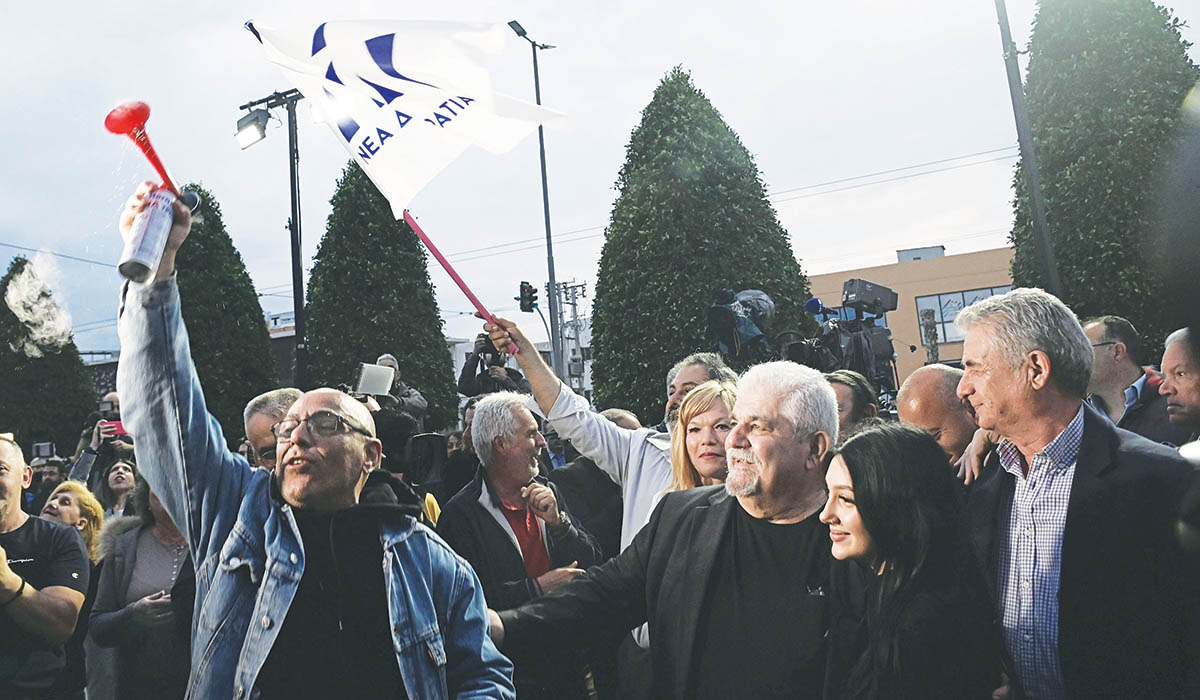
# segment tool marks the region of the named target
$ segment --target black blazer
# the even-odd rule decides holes
[[[650,697],[683,699],[689,697],[695,657],[697,628],[705,603],[709,578],[721,544],[734,516],[735,500],[726,494],[722,485],[666,494],[647,524],[620,555],[544,597],[516,609],[499,613],[505,627],[504,652],[533,647],[614,639],[649,620],[654,684]],[[795,595],[805,596],[804,614],[826,618],[830,557],[828,548],[813,548],[813,561],[809,562],[810,584]],[[827,645],[823,624],[811,627],[821,633],[801,642],[795,653],[823,659]],[[745,638],[749,644],[772,643],[756,637],[753,629],[729,630]],[[796,688],[796,698],[819,698],[822,691],[818,688]]]
[[[1189,578],[1176,540],[1174,522],[1180,500],[1192,476],[1192,467],[1174,450],[1114,426],[1090,406],[1085,404],[1083,437],[1074,474],[1063,536],[1059,598],[1059,656],[1068,697],[1089,700],[1104,698],[1184,698],[1191,668],[1190,649],[1197,625],[1196,602],[1200,584]],[[998,455],[993,454],[984,472],[968,491],[968,516],[972,540],[993,598],[997,601],[998,530],[1007,528],[1016,479],[1000,467]]]

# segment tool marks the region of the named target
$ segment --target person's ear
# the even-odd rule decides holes
[[[86,516],[81,516],[75,524],[76,529],[82,533],[87,527],[90,522]]]
[[[807,438],[809,450],[808,459],[806,465],[806,469],[810,469],[824,468],[826,465],[826,458],[831,446],[831,441],[829,435],[822,431],[817,431]]]
[[[380,467],[382,459],[382,442],[376,438],[371,438],[366,441],[364,445],[364,455],[363,466],[364,472],[369,472]]]
[[[1041,350],[1034,350],[1027,355],[1026,362],[1026,376],[1030,387],[1035,390],[1040,390],[1048,387],[1052,367],[1048,354]]]

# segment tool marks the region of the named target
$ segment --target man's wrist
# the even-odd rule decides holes
[[[24,579],[10,569],[5,568],[7,570],[0,575],[0,603],[7,601],[11,598],[15,597],[24,584]]]
[[[175,260],[177,251],[166,250],[163,255],[154,280],[155,283],[163,281],[171,277],[175,270]]]

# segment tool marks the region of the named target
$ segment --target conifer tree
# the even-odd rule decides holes
[[[243,411],[246,403],[255,396],[277,386],[278,374],[263,311],[242,258],[225,229],[219,205],[213,195],[201,186],[193,184],[185,187],[200,194],[203,203],[193,215],[192,229],[186,244],[181,247],[176,259],[183,317],[188,330],[192,357],[203,388],[208,410],[218,419],[231,446],[243,435]]]
[[[1180,37],[1181,21],[1149,0],[1041,0],[1030,41],[1026,93],[1049,226],[1067,303],[1081,318],[1112,313],[1132,320],[1148,349],[1146,362],[1156,361],[1168,327],[1160,294],[1159,273],[1148,256],[1158,175],[1170,146],[1183,99],[1200,75],[1186,53],[1190,45]],[[1015,177],[1015,222],[1011,237],[1016,249],[1012,274],[1018,286],[1044,286],[1044,276],[1031,232],[1031,216],[1022,168],[1019,164]]]
[[[424,427],[433,431],[450,425],[456,420],[457,404],[452,361],[428,273],[425,249],[407,224],[393,218],[389,204],[357,164],[350,161],[338,182],[325,234],[317,253],[308,288],[307,317],[311,375],[316,384],[330,386],[352,383],[358,362],[372,363],[385,351],[396,356],[402,381],[422,392],[429,405]]]
[[[0,369],[3,387],[0,391],[0,432],[11,432],[29,458],[33,442],[55,442],[59,455],[70,456],[76,447],[85,418],[96,408],[96,398],[91,376],[81,359],[71,334],[70,319],[54,301],[49,290],[39,278],[29,260],[23,257],[15,257],[0,284]]]
[[[760,173],[750,153],[686,72],[677,66],[661,82],[633,132],[615,185],[619,192],[605,236],[594,302],[594,378],[598,405],[632,409],[647,423],[656,423],[663,410],[666,371],[677,361],[692,352],[717,349],[705,339],[706,313],[718,288],[764,290],[777,304],[773,333],[787,329],[810,331],[816,326],[801,310],[808,293],[808,281],[766,196]]]

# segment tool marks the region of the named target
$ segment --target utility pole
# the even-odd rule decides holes
[[[580,336],[580,324],[578,312],[578,299],[586,296],[586,283],[575,283],[573,279],[571,283],[562,283],[563,293],[566,298],[565,303],[571,305],[572,315],[572,320],[571,324],[574,330],[573,335],[575,350],[575,354],[578,358],[578,364],[573,360],[566,361],[567,373],[572,382],[572,389],[582,389],[583,381],[583,357]]]
[[[1050,293],[1061,298],[1063,292],[1050,232],[1046,219],[1039,174],[1028,114],[1028,108],[1023,88],[1017,56],[1018,52],[1011,36],[1010,26],[1004,0],[994,0],[1001,34],[1010,93],[1018,135],[1021,156],[1031,210],[1034,242]]]

